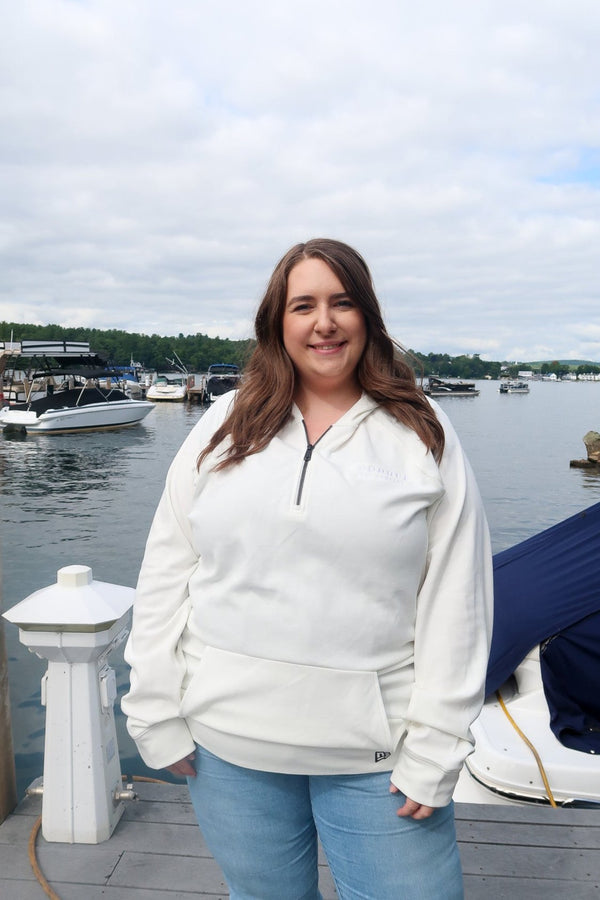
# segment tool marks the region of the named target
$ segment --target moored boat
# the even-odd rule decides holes
[[[238,387],[241,377],[241,373],[238,366],[233,364],[219,363],[210,365],[206,378],[206,392],[209,402],[221,395]]]
[[[155,381],[146,389],[146,398],[151,401],[157,402],[182,402],[186,399],[187,393],[187,376],[181,373],[162,373],[157,375]]]
[[[434,397],[454,396],[455,397],[474,397],[479,395],[480,391],[476,387],[474,382],[444,380],[435,376],[428,376],[428,382],[423,388],[424,393],[429,396]]]
[[[181,402],[188,398],[188,390],[193,386],[194,377],[190,375],[186,367],[175,352],[173,359],[167,358],[172,367],[171,371],[158,374],[147,388],[146,395],[148,400],[163,402]]]
[[[13,384],[19,380],[23,389],[23,400],[11,403],[5,398],[6,405],[0,410],[0,427],[8,432],[56,434],[127,427],[141,422],[154,406],[152,402],[129,398],[122,388],[118,372],[101,356],[91,351],[88,343],[61,341],[23,341],[11,343],[10,347],[0,345],[2,385],[4,395],[10,399]]]
[[[487,700],[472,728],[476,748],[464,767],[453,799],[464,802],[475,802],[584,807],[600,805],[600,556],[597,551],[600,516],[600,502],[494,557],[494,628],[486,686]]]
[[[138,369],[134,364],[127,366],[113,366],[115,374],[112,379],[112,383],[126,394],[126,396],[135,399],[143,399],[145,394],[145,386],[140,381]]]
[[[517,394],[524,394],[529,393],[530,389],[528,383],[522,380],[508,380],[501,383],[498,389],[500,393]]]

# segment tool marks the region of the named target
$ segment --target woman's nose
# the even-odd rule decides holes
[[[330,333],[337,328],[337,324],[333,312],[329,306],[319,306],[317,310],[317,317],[315,325],[315,329],[324,333]]]

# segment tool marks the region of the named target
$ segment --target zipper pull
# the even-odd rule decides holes
[[[304,462],[308,462],[311,460],[312,454],[314,447],[315,446],[309,443],[307,446],[303,460]]]

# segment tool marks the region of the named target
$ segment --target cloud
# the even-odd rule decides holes
[[[418,6],[397,0],[306,2],[301,10],[278,2],[176,0],[168,6],[155,0],[28,0],[8,6],[3,27],[0,183],[3,199],[0,223],[0,304],[4,320],[82,325],[152,333],[205,333],[246,338],[258,300],[275,262],[294,241],[327,234],[355,245],[369,261],[392,334],[421,352],[480,352],[489,359],[598,356],[598,340],[590,340],[600,289],[597,256],[600,233],[598,166],[600,141],[598,37],[600,6],[577,0],[566,8],[536,0],[498,4],[428,0]]]

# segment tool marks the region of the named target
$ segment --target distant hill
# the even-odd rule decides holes
[[[546,359],[548,360],[532,361],[527,364],[531,367],[540,367],[543,363],[550,364],[553,362],[558,362],[559,364],[575,368],[581,365],[600,366],[600,361],[595,361],[579,359],[562,359],[554,360]]]

